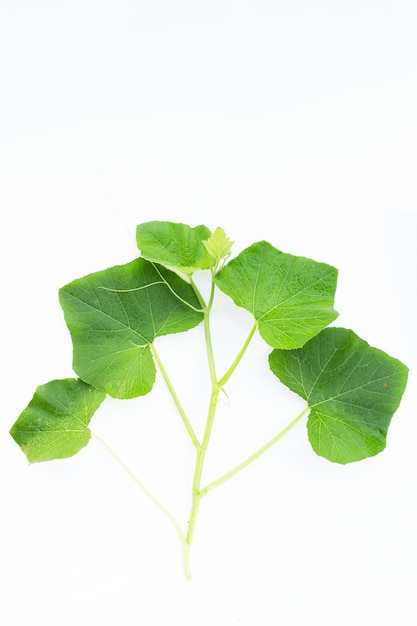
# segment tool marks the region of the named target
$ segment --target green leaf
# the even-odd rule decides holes
[[[220,263],[230,256],[231,251],[234,241],[231,241],[227,236],[225,232],[221,227],[217,227],[209,239],[202,242],[205,247],[210,255],[214,259],[216,267],[218,267]]]
[[[334,267],[305,258],[284,253],[276,249],[269,243],[263,241],[254,244],[232,259],[215,278],[216,285],[225,293],[231,297],[236,304],[250,311],[258,322],[259,331],[264,340],[274,348],[289,349],[300,347],[334,320],[338,315],[333,307],[337,278],[337,271]]]
[[[10,430],[11,435],[31,463],[70,457],[86,446],[91,436],[88,425],[95,412],[105,398],[106,394],[77,379],[64,379],[51,381],[37,388],[32,400],[20,415]]]
[[[398,407],[407,383],[408,369],[404,364],[359,338],[353,331],[341,328],[328,328],[312,339],[301,349],[289,351],[274,350],[269,357],[270,368],[279,379],[294,392],[306,399],[311,410],[307,424],[310,443],[317,454],[335,462],[344,464],[375,455],[385,449],[387,432],[392,416]]]
[[[211,236],[211,232],[206,226],[202,225],[192,228],[186,224],[157,221],[151,221],[137,226],[136,233],[137,244],[143,258],[153,261],[189,276],[197,270],[211,269],[212,259],[201,241],[207,239]]]
[[[131,398],[148,393],[152,388],[155,378],[155,367],[149,346],[158,336],[186,331],[198,325],[203,320],[203,314],[197,310],[199,304],[192,287],[176,274],[143,259],[137,259],[129,263],[87,275],[70,283],[61,289],[59,295],[65,318],[73,343],[73,369],[81,379],[117,398]]]

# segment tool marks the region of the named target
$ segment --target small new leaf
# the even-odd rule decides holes
[[[208,240],[203,240],[202,242],[210,255],[214,260],[214,266],[218,272],[223,262],[230,256],[232,245],[235,243],[229,239],[224,231],[221,227],[217,227],[211,236]]]
[[[331,461],[343,464],[363,459],[377,454],[385,448],[387,431],[393,414],[397,410],[407,382],[408,368],[398,360],[371,346],[352,331],[342,328],[327,328],[301,348],[289,351],[275,350],[270,354],[269,361],[272,372],[288,387],[307,401],[310,408],[310,412],[307,425],[309,440],[315,452]]]
[[[87,444],[91,436],[88,425],[95,412],[105,398],[105,393],[94,388],[78,379],[63,379],[51,381],[37,388],[32,400],[20,415],[10,430],[11,435],[31,463],[65,458],[73,456]]]

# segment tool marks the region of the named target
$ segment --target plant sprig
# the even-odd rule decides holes
[[[371,346],[349,329],[330,327],[339,314],[333,309],[338,271],[330,265],[279,251],[266,241],[256,242],[229,261],[233,243],[219,226],[213,233],[203,224],[194,228],[184,224],[154,221],[138,225],[136,234],[140,257],[126,264],[93,273],[73,281],[60,289],[59,298],[73,343],[73,369],[78,378],[51,381],[38,387],[32,399],[11,428],[10,433],[31,463],[70,457],[86,446],[91,437],[90,420],[107,395],[124,400],[148,394],[153,388],[157,368],[165,382],[195,451],[189,521],[185,529],[145,486],[101,437],[94,435],[173,525],[183,546],[185,576],[191,578],[190,555],[201,499],[244,469],[271,448],[297,423],[307,415],[308,437],[314,452],[330,461],[345,464],[376,455],[385,448],[388,428],[406,387],[408,368],[398,360]],[[209,484],[203,484],[203,472],[220,393],[236,370],[257,330],[270,349],[269,363],[272,373],[287,387],[306,401],[306,406],[287,426],[246,459]],[[203,323],[205,346],[211,389],[203,435],[200,442],[171,381],[157,350],[158,337],[167,334],[184,332]],[[254,321],[249,334],[227,370],[218,375],[211,336],[212,306],[218,289],[252,314]],[[194,279],[195,271],[210,271],[211,287],[206,303]]]

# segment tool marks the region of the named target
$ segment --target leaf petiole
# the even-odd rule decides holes
[[[174,516],[149,490],[126,464],[109,445],[98,435],[92,432],[92,436],[108,451],[113,458],[133,480],[142,491],[164,515],[171,523],[174,527],[182,544],[185,545],[185,536],[179,523]]]
[[[182,419],[193,444],[195,448],[199,448],[200,444],[198,439],[176,393],[171,381],[156,349],[154,343],[150,344],[151,351],[157,363],[165,382],[172,397],[176,407]]]
[[[244,461],[218,479],[209,484],[200,491],[200,497],[204,496],[205,494],[224,483],[231,478],[244,469],[268,450],[295,426],[309,410],[311,408],[307,405],[299,414],[296,418],[289,423],[285,428],[272,438],[272,439],[251,455]]]
[[[208,306],[205,302],[195,282],[192,277],[190,275],[189,280],[190,284],[193,289],[201,307],[201,312],[204,312],[203,313],[207,310]]]
[[[223,387],[230,378],[234,372],[246,351],[247,348],[256,331],[258,324],[256,321],[249,334],[237,356],[230,367],[224,375],[218,382],[219,386]]]

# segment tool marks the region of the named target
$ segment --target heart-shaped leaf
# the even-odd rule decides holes
[[[87,444],[91,436],[88,425],[93,415],[104,399],[106,394],[77,379],[64,379],[51,381],[37,388],[32,399],[11,428],[10,433],[31,463],[70,457],[74,455]]]
[[[263,241],[254,244],[240,253],[237,257],[231,260],[215,278],[216,285],[225,293],[231,297],[236,304],[250,311],[258,322],[259,333],[272,348],[289,349],[300,347],[334,320],[338,315],[333,307],[337,278],[337,270],[332,266],[314,261],[304,257],[295,256],[281,252],[267,242]]]
[[[211,236],[211,232],[204,224],[193,228],[185,224],[179,223],[156,221],[151,221],[137,226],[136,233],[137,244],[143,258],[166,266],[189,276],[199,269],[210,269],[213,261],[209,253],[202,242]]]
[[[117,398],[131,398],[148,393],[152,388],[155,378],[155,367],[149,346],[158,336],[185,331],[198,325],[204,317],[198,309],[199,303],[191,286],[175,273],[143,259],[137,259],[129,263],[87,275],[70,283],[61,289],[59,295],[64,314],[73,342],[73,369],[81,379]]]
[[[398,407],[407,383],[408,368],[398,360],[371,346],[350,330],[339,328],[327,328],[301,348],[289,351],[275,350],[270,354],[269,361],[272,372],[288,387],[307,401],[310,409],[307,426],[310,443],[317,454],[335,462],[344,464],[375,455],[385,448],[387,431],[392,417]]]

